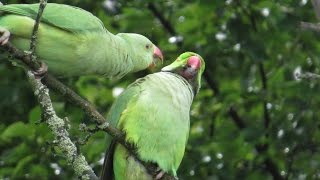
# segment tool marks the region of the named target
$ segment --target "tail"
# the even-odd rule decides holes
[[[113,170],[113,158],[115,147],[117,143],[116,140],[113,139],[109,147],[107,152],[106,153],[104,161],[103,168],[101,172],[101,176],[100,179],[103,180],[112,180],[114,179]]]

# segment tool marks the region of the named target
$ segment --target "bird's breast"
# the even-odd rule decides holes
[[[189,116],[193,95],[191,86],[183,79],[177,75],[170,73],[161,72],[146,76],[140,85],[141,91],[137,98],[137,100],[129,104],[130,107],[123,113],[120,121],[120,125],[126,133],[127,140],[137,146],[138,152],[142,160],[155,162],[164,170],[168,172],[177,170],[183,156],[189,132],[190,121]]]

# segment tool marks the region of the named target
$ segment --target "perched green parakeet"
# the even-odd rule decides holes
[[[120,33],[115,35],[106,30],[104,26],[100,20],[89,12],[79,8],[61,4],[48,3],[45,9],[39,26],[36,53],[37,57],[47,64],[49,71],[58,76],[68,77],[92,74],[96,74],[119,78],[130,72],[134,72],[142,70],[155,65],[156,62],[163,59],[161,51],[148,39],[142,35],[131,33]],[[3,45],[9,41],[18,48],[24,50],[29,50],[30,40],[38,10],[40,4],[13,4],[9,5],[0,6],[0,36],[0,44]]]
[[[171,64],[163,68],[160,72],[148,75],[135,81],[118,97],[111,108],[107,118],[111,124],[118,128],[126,134],[126,141],[132,143],[135,147],[140,160],[157,164],[161,172],[156,176],[159,178],[166,172],[174,176],[178,176],[176,172],[184,155],[185,148],[188,138],[190,122],[190,108],[194,97],[200,89],[201,77],[205,67],[205,62],[199,55],[191,52],[187,52],[182,54]],[[141,180],[154,178],[146,172],[146,170],[122,145],[118,144],[108,136],[108,143],[109,149],[107,150],[101,179],[132,180]]]

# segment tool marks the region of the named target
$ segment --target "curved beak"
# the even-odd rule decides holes
[[[158,47],[154,45],[153,61],[152,62],[149,66],[150,70],[151,69],[155,67],[159,64],[161,63],[162,65],[163,61],[163,55],[161,51]]]

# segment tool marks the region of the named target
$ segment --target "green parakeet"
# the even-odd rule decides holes
[[[135,147],[140,160],[147,162],[155,163],[159,167],[160,173],[156,176],[159,178],[166,172],[174,176],[183,158],[189,132],[190,120],[190,108],[194,97],[200,89],[201,77],[205,67],[205,62],[199,55],[191,52],[187,52],[182,54],[171,64],[163,68],[160,72],[148,75],[135,81],[118,97],[111,108],[107,117],[111,124],[115,126],[126,134],[126,141],[132,143]],[[141,180],[154,178],[146,172],[146,170],[122,145],[118,144],[108,136],[108,143],[109,149],[107,150],[101,179],[132,180]]]
[[[151,41],[142,35],[131,33],[120,33],[115,35],[106,30],[104,26],[100,20],[89,12],[79,8],[61,4],[48,3],[43,13],[37,36],[37,43],[36,56],[40,59],[47,65],[50,72],[58,76],[68,77],[92,74],[96,74],[119,78],[130,72],[134,72],[142,70],[155,65],[155,63],[162,60],[162,53]],[[8,5],[0,6],[0,36],[0,44],[4,44],[9,41],[18,48],[24,50],[28,50],[30,45],[30,40],[39,6],[39,4],[12,4]]]

